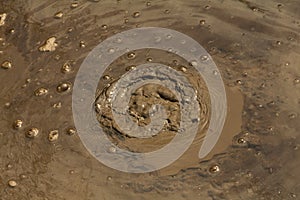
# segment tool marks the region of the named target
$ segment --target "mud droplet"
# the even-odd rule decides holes
[[[109,148],[109,152],[111,153],[115,153],[116,152],[116,148],[112,146],[112,147]]]
[[[271,167],[269,168],[268,169],[269,173],[272,174],[273,174],[274,171],[272,167]]]
[[[75,128],[68,128],[66,132],[68,136],[69,134],[70,136],[76,134],[76,132],[77,132]]]
[[[101,104],[97,103],[95,106],[97,114],[98,113],[102,112],[101,111]]]
[[[203,55],[199,58],[203,61],[208,61],[209,59],[210,58],[206,55]]]
[[[127,66],[126,71],[128,71],[136,69],[136,66],[135,65],[132,65],[128,67]]]
[[[201,25],[205,25],[205,20],[200,20],[199,23]]]
[[[6,13],[2,13],[4,14],[0,14],[0,26],[2,26],[6,23],[5,22],[7,15]]]
[[[172,39],[172,35],[168,34],[166,36],[167,41],[168,40]]]
[[[68,28],[67,32],[70,33],[73,31],[73,28]]]
[[[12,63],[9,61],[5,61],[1,64],[1,68],[6,69],[11,69],[12,67]]]
[[[12,164],[8,164],[7,167],[8,171],[9,170],[13,168],[13,165]]]
[[[103,78],[105,80],[109,80],[110,78],[110,76],[108,75],[104,75]]]
[[[137,55],[133,52],[131,52],[127,54],[127,58],[130,59],[134,59],[136,56]]]
[[[243,138],[239,138],[237,141],[238,144],[246,144],[246,140]]]
[[[79,46],[81,47],[79,48],[83,48],[87,46],[86,45],[84,41],[80,41]]]
[[[182,66],[180,69],[182,72],[186,72],[187,70],[187,68]]]
[[[58,93],[61,93],[69,91],[71,88],[71,83],[67,82],[63,83],[60,83],[57,87],[56,89]]]
[[[295,119],[296,118],[296,114],[295,113],[291,113],[289,116],[290,119]]]
[[[147,62],[152,62],[153,60],[153,59],[149,57],[149,58],[146,59]]]
[[[283,7],[283,4],[278,4],[277,7],[279,9]]]
[[[75,2],[71,4],[71,8],[77,8],[79,4],[77,3],[79,2]]]
[[[59,55],[57,55],[53,58],[56,60],[60,60],[61,56]]]
[[[37,136],[39,132],[38,128],[34,128],[36,127],[32,128],[26,132],[26,137],[31,138],[33,138]]]
[[[13,125],[14,129],[18,129],[22,128],[23,125],[23,121],[19,119],[15,121]]]
[[[63,16],[63,12],[57,12],[56,14],[55,12],[54,18],[59,19],[61,19]]]
[[[219,165],[214,165],[210,167],[209,170],[210,173],[216,173],[220,172],[220,168]]]
[[[134,12],[132,16],[135,18],[139,17],[140,16],[140,12]]]
[[[116,43],[122,43],[122,38],[118,37],[117,39],[116,37]]]
[[[9,186],[13,188],[17,186],[17,182],[14,180],[9,180],[8,183]]]
[[[48,140],[51,142],[53,142],[57,140],[59,135],[58,130],[54,130],[50,131],[50,132],[48,136]]]
[[[161,37],[157,36],[154,38],[156,43],[160,43],[161,41]]]
[[[47,94],[48,92],[49,91],[45,88],[41,87],[42,88],[38,88],[34,93],[35,93],[35,96],[43,96]]]
[[[113,52],[114,54],[115,50],[114,48],[110,48],[109,50],[108,48],[108,53],[112,54]]]
[[[61,102],[60,102],[53,104],[53,106],[51,107],[55,108],[59,108],[57,109],[61,108],[62,105]]]
[[[244,83],[240,80],[238,80],[237,79],[236,84],[241,85]]]
[[[207,10],[208,10],[212,7],[210,5],[206,5],[204,8]]]
[[[49,37],[51,38],[47,39],[45,43],[43,43],[45,44],[39,47],[39,51],[44,52],[48,52],[55,51],[56,47],[58,46],[56,42],[54,41],[56,41],[56,37]]]
[[[190,62],[190,65],[194,67],[196,67],[198,65],[197,61],[194,60]]]
[[[62,73],[66,73],[64,74],[72,72],[72,68],[70,64],[71,63],[66,62],[68,63],[63,64],[62,68],[61,69]]]
[[[243,72],[242,75],[243,77],[247,77],[248,75],[248,73],[247,72]]]
[[[100,27],[104,30],[105,30],[109,27],[105,24],[104,24]]]

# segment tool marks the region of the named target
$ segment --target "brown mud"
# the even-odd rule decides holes
[[[11,1],[1,0],[0,5],[0,74],[0,200],[21,200],[81,200],[172,199],[177,200],[190,199],[227,200],[244,199],[287,200],[300,198],[300,133],[300,4],[298,0],[267,1],[249,0],[206,0],[142,1],[116,0],[44,1],[38,0],[20,1]],[[200,93],[199,100],[202,110],[202,126],[193,144],[181,158],[171,165],[156,172],[141,174],[127,174],[106,167],[89,154],[80,140],[78,134],[71,130],[74,126],[72,114],[72,86],[77,72],[83,60],[91,50],[106,38],[122,31],[138,27],[151,27],[149,26],[170,28],[182,32],[199,42],[210,54],[221,72],[226,88],[228,99],[228,114],[222,135],[216,147],[206,158],[199,160],[197,155],[207,127],[210,107],[206,87],[200,77],[194,75],[189,63],[171,54],[154,51],[137,51],[135,58],[128,59],[126,54],[112,64],[107,72],[108,78],[100,79],[97,97],[102,94],[108,83],[113,83],[131,66],[149,62],[149,58],[180,70],[182,66],[186,67],[189,79]],[[144,141],[124,136],[115,129],[111,132],[107,132],[111,139],[122,147],[138,151],[148,151],[162,147],[172,138],[179,123],[175,112],[164,132],[157,137]],[[132,97],[132,111],[143,119],[136,122],[147,124],[147,112],[140,107],[140,102],[144,102],[143,96],[138,93]],[[171,107],[176,107],[176,102],[168,91],[163,90],[165,93],[160,101]],[[39,130],[36,137],[28,138],[28,131],[35,127]],[[163,93],[156,88],[149,86],[142,89],[151,93]],[[100,125],[111,128],[113,121],[105,120]],[[43,46],[48,39],[54,37],[47,46]]]

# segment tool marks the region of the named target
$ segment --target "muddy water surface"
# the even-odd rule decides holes
[[[299,122],[300,108],[300,4],[298,0],[267,1],[225,0],[201,1],[196,0],[154,1],[105,0],[75,1],[42,1],[38,0],[22,1],[4,1],[0,1],[0,84],[0,199],[6,200],[21,199],[27,200],[111,199],[115,200],[138,199],[214,199],[252,199],[300,199],[300,153]],[[75,130],[72,114],[72,86],[77,72],[83,60],[92,49],[109,36],[132,28],[149,26],[170,28],[181,32],[195,39],[209,52],[219,69],[225,84],[228,103],[228,114],[221,138],[211,153],[205,158],[200,160],[197,155],[209,122],[210,107],[207,89],[202,79],[194,73],[190,64],[179,57],[165,52],[144,50],[134,52],[135,56],[125,55],[114,62],[99,83],[98,92],[95,96],[100,102],[105,103],[105,91],[131,67],[148,62],[157,62],[170,66],[179,71],[184,68],[189,80],[200,94],[198,100],[201,107],[201,126],[194,142],[187,152],[173,164],[161,170],[143,174],[127,174],[106,167],[88,153]],[[105,128],[110,139],[121,147],[137,151],[150,151],[161,147],[170,141],[177,129],[178,123],[177,113],[173,113],[164,130],[156,137],[143,141],[125,136],[114,127],[114,123],[109,117],[109,111],[99,116],[99,125]],[[159,101],[167,106],[176,107],[177,105],[170,92],[150,85],[142,88],[142,93],[137,92],[131,99],[132,119],[141,125],[149,123],[146,110],[140,107],[148,93],[148,102],[153,104],[151,95],[164,93]]]

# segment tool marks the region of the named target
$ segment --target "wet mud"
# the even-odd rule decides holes
[[[246,199],[287,200],[300,198],[300,140],[299,136],[300,94],[300,6],[299,0],[267,1],[226,0],[202,1],[195,0],[155,1],[104,0],[56,1],[41,1],[37,0],[21,1],[0,1],[0,86],[0,199],[6,200],[21,199],[27,200],[111,199],[115,200],[138,199],[186,199],[231,200]],[[118,79],[125,73],[140,64],[150,62],[162,63],[184,73],[198,92],[198,101],[201,108],[201,126],[193,143],[186,153],[170,166],[154,172],[142,174],[130,174],[117,171],[107,167],[95,159],[85,148],[81,141],[74,125],[72,113],[72,87],[79,67],[89,52],[102,41],[115,34],[133,28],[150,26],[174,29],[191,37],[200,43],[209,52],[220,71],[227,91],[228,111],[225,125],[220,139],[211,153],[203,159],[198,159],[198,152],[205,135],[209,122],[210,110],[210,99],[203,79],[195,73],[190,63],[173,54],[156,50],[140,50],[124,55],[112,63],[99,82],[93,109],[110,140],[122,148],[137,152],[146,152],[161,148],[173,138],[178,128],[179,122],[178,102],[171,92],[166,89],[151,85],[142,86],[131,98],[130,105],[132,120],[142,126],[149,123],[148,109],[151,105],[158,102],[168,108],[169,116],[162,131],[156,136],[146,139],[139,139],[123,134],[114,123],[109,109],[102,109],[107,103],[106,94]]]

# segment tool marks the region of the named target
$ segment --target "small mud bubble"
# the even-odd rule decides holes
[[[220,166],[218,165],[214,165],[210,167],[209,170],[210,173],[216,173],[220,172]]]
[[[38,88],[37,91],[36,89],[34,93],[35,95],[36,96],[43,96],[47,94],[48,92],[49,91],[45,88],[41,87],[42,88]]]
[[[114,48],[110,48],[109,50],[108,48],[108,53],[112,54],[116,51],[115,50]]]
[[[53,142],[57,140],[59,135],[58,130],[54,130],[50,131],[50,132],[48,136],[48,140],[51,142]]]
[[[187,70],[187,68],[182,66],[180,69],[182,72],[186,72]]]
[[[58,93],[62,93],[70,91],[71,87],[71,83],[67,82],[63,82],[65,83],[60,83],[57,87],[56,89]]]
[[[116,152],[116,148],[112,146],[113,147],[111,147],[108,149],[110,153],[115,153]]]
[[[166,36],[167,41],[168,40],[172,39],[172,35],[168,34]]]
[[[206,10],[208,10],[212,7],[210,5],[206,5],[204,8]]]
[[[84,41],[80,41],[79,45],[81,49],[82,48],[85,48],[86,46],[86,45]]]
[[[136,66],[134,65],[130,65],[132,66],[126,67],[126,71],[128,71],[136,69]]]
[[[248,142],[243,138],[239,138],[237,141],[238,144],[246,144]]]
[[[14,180],[9,180],[8,183],[9,186],[13,188],[17,186],[17,182]]]
[[[63,12],[60,11],[60,12],[55,13],[54,18],[57,19],[61,19],[63,16]]]
[[[77,3],[79,2],[75,2],[71,4],[71,8],[77,8],[79,4]]]
[[[0,14],[0,26],[2,26],[6,23],[5,22],[7,15],[6,13],[2,13],[4,14]]]
[[[61,69],[61,72],[66,74],[72,72],[72,65],[71,67],[70,63],[67,63],[63,64],[63,65]]]
[[[101,27],[101,29],[105,30],[109,27],[105,24],[103,24]]]
[[[108,75],[104,75],[103,78],[105,80],[109,80],[111,77]]]
[[[290,119],[294,119],[298,116],[294,113],[291,113],[289,116]]]
[[[57,109],[61,108],[62,105],[61,102],[57,102],[59,103],[55,103],[51,106],[54,108],[59,108]]]
[[[18,129],[22,128],[23,124],[23,121],[19,119],[17,120],[13,123],[13,125],[14,129]]]
[[[6,69],[11,69],[12,67],[12,63],[9,61],[5,61],[1,64],[1,68]]]
[[[39,132],[38,128],[34,128],[36,127],[32,128],[26,132],[26,137],[31,138],[33,138],[37,136]]]
[[[13,168],[13,165],[11,164],[9,164],[5,167],[9,170]]]
[[[203,55],[199,58],[203,61],[208,61],[209,59],[210,58],[206,55]]]
[[[39,51],[44,52],[50,52],[55,51],[55,50],[58,45],[55,41],[56,41],[56,37],[49,37],[51,38],[47,39],[45,43],[43,43],[45,44],[39,47]]]
[[[138,18],[140,16],[140,12],[134,12],[132,16],[135,18]]]
[[[69,136],[76,134],[76,132],[77,132],[75,128],[68,128],[66,131],[67,135],[71,135]]]
[[[131,52],[127,54],[127,58],[130,59],[134,59],[136,56],[137,55],[133,52]]]
[[[206,20],[205,22],[205,20],[200,20],[199,23],[201,25],[205,25]]]
[[[152,62],[154,60],[150,57],[146,59],[148,63],[149,62]]]

